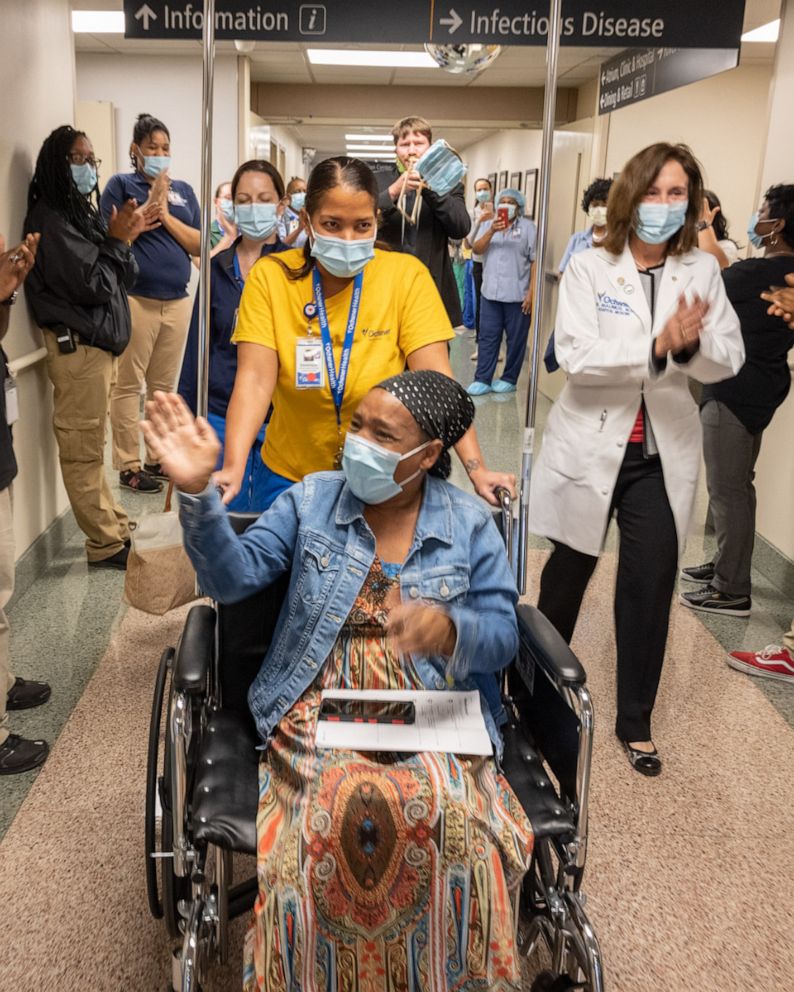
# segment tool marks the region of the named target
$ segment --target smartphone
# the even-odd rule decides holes
[[[507,206],[500,206],[497,210],[497,215],[499,219],[503,222],[505,226],[509,226],[509,214]]]
[[[324,698],[321,704],[319,719],[335,722],[375,723],[394,724],[411,724],[415,722],[415,704],[411,701],[391,701],[363,699]]]
[[[73,331],[65,325],[61,324],[52,325],[52,329],[56,335],[56,339],[60,352],[64,354],[70,354],[76,352],[76,344]]]

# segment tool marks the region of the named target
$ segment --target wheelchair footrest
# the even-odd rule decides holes
[[[504,741],[503,769],[506,778],[529,818],[536,839],[547,837],[562,837],[575,834],[575,826],[568,808],[560,798],[543,765],[541,758],[517,725],[511,723],[501,728]]]
[[[211,714],[199,754],[193,793],[194,837],[200,843],[211,843],[223,849],[254,855],[256,851],[256,820],[258,801],[258,767],[260,754],[256,749],[259,743],[255,728],[249,715],[222,709]]]

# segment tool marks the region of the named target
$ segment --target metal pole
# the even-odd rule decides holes
[[[215,0],[204,0],[204,10],[202,36],[203,52],[202,123],[201,218],[199,307],[197,369],[197,414],[203,417],[207,416],[208,406],[209,340],[210,328],[209,323],[211,308],[210,263],[212,210],[213,206],[212,173],[213,97],[214,83],[215,33]]]
[[[517,577],[520,594],[525,594],[527,582],[529,519],[529,497],[534,445],[538,374],[541,350],[540,346],[541,322],[544,308],[545,284],[545,267],[548,227],[548,211],[555,121],[558,62],[561,28],[561,0],[551,0],[546,53],[546,75],[544,101],[543,132],[540,185],[538,235],[535,260],[530,371],[523,446],[520,491]]]

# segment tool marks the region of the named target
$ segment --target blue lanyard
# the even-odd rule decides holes
[[[244,281],[242,277],[239,262],[237,255],[235,250],[233,257],[233,265],[234,275],[240,289],[242,290],[244,287]]]
[[[332,343],[320,273],[316,267],[313,270],[313,286],[318,319],[323,343],[323,349],[331,393],[333,398],[338,426],[341,428],[341,413],[355,330],[359,312],[363,279],[363,271],[356,275],[354,280],[351,303],[338,374],[336,369]]]

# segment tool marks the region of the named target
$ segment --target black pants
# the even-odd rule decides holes
[[[651,739],[651,717],[663,665],[672,595],[676,578],[678,553],[676,528],[666,492],[659,457],[644,459],[641,444],[628,444],[613,496],[612,509],[616,514],[620,535],[614,609],[617,647],[617,710],[616,733],[622,740],[643,741]],[[542,573],[538,607],[568,642],[572,637],[583,597],[598,559],[556,542],[554,550]]]
[[[475,324],[475,339],[477,342],[479,338],[480,318],[480,306],[482,289],[483,273],[483,262],[472,261],[472,270],[475,289],[475,307],[476,311]]]

